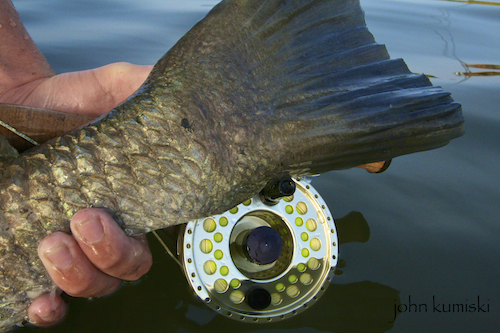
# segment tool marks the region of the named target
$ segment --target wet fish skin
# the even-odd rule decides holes
[[[55,287],[38,258],[37,247],[42,238],[55,231],[69,231],[69,222],[74,213],[85,207],[103,207],[112,213],[129,235],[135,235],[223,212],[256,194],[271,179],[285,175],[297,176],[324,172],[392,158],[400,155],[442,146],[463,133],[460,105],[439,87],[433,87],[425,76],[411,74],[402,60],[390,60],[384,47],[375,43],[364,22],[362,11],[357,1],[309,0],[227,0],[217,6],[158,62],[143,87],[130,99],[90,125],[59,137],[16,158],[0,160],[0,242],[1,284],[0,329],[22,322],[31,300]]]

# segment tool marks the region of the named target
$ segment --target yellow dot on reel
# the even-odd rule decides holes
[[[214,255],[215,259],[220,260],[223,258],[223,251],[219,250],[216,250],[214,253]]]
[[[200,243],[200,249],[202,253],[207,254],[211,252],[213,248],[213,244],[212,243],[209,239],[203,239]]]
[[[306,203],[301,201],[302,202],[297,203],[296,208],[297,212],[302,215],[306,214],[308,211],[308,207]]]
[[[315,251],[319,251],[321,249],[322,243],[321,245],[321,240],[318,238],[313,238],[312,240],[311,238],[310,244],[311,250]]]
[[[286,293],[289,297],[294,298],[298,297],[300,293],[300,290],[297,285],[291,285],[286,288]]]
[[[221,233],[218,233],[214,234],[214,241],[218,243],[222,242],[223,238],[223,235]]]
[[[321,265],[320,261],[316,258],[313,257],[308,260],[307,265],[311,270],[317,270]]]
[[[222,279],[217,279],[214,284],[214,288],[217,292],[222,294],[228,290],[229,286],[226,280]]]
[[[228,220],[227,218],[223,216],[223,218],[222,216],[219,220],[219,225],[223,227],[227,226],[228,224]]]
[[[275,306],[277,306],[281,304],[283,300],[280,294],[276,293],[272,293],[271,296],[271,304]]]
[[[304,273],[300,275],[299,280],[303,285],[310,285],[313,281],[313,280],[312,276],[308,273]]]
[[[317,222],[313,219],[311,218],[306,221],[306,228],[311,232],[312,232],[316,231],[317,227]]]
[[[241,284],[240,280],[239,280],[235,278],[231,280],[230,284],[232,288],[237,289],[241,286]]]
[[[245,298],[245,294],[241,291],[239,290],[235,290],[231,292],[229,297],[231,301],[235,304],[239,304],[243,302]]]
[[[211,260],[209,260],[205,262],[203,267],[204,271],[207,275],[212,275],[216,272],[217,268],[217,266],[215,262]]]
[[[224,276],[227,276],[229,273],[229,268],[226,266],[222,266],[220,269],[220,274]]]
[[[209,233],[214,231],[216,228],[216,221],[212,218],[207,218],[203,223],[203,228],[205,231]]]

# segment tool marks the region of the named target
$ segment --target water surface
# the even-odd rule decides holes
[[[413,72],[428,74],[435,85],[441,85],[463,104],[466,135],[442,149],[396,158],[386,173],[374,176],[359,169],[328,173],[313,182],[327,202],[335,218],[340,218],[354,211],[359,212],[367,222],[370,232],[368,241],[341,244],[339,270],[327,291],[313,308],[288,321],[266,325],[243,324],[217,315],[192,296],[181,271],[154,239],[150,237],[155,263],[150,273],[134,286],[126,286],[112,296],[91,301],[80,299],[71,300],[70,315],[62,325],[48,329],[25,329],[21,331],[58,332],[213,332],[230,331],[253,332],[449,332],[495,332],[500,325],[499,245],[500,185],[498,145],[500,141],[500,76],[459,76],[457,72],[479,72],[483,69],[469,68],[465,64],[500,64],[500,7],[497,2],[471,2],[428,0],[362,0],[368,26],[379,43],[386,44],[392,58],[402,57]],[[15,4],[31,35],[58,73],[91,68],[117,61],[127,61],[140,64],[154,63],[196,22],[218,1],[203,0],[134,0],[14,0]],[[454,304],[465,306],[468,311],[443,312]]]

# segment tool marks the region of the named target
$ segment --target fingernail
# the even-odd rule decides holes
[[[51,245],[46,242],[41,244],[40,250],[44,257],[50,261],[57,269],[64,269],[70,266],[73,258],[69,249],[65,243],[58,243]]]
[[[33,302],[34,308],[30,307],[29,312],[29,319],[31,323],[41,327],[51,326],[56,323],[61,321],[63,318],[65,313],[66,307],[63,301],[57,294],[61,293],[60,289],[53,288],[49,295],[44,295]]]
[[[77,231],[85,243],[90,244],[97,242],[103,238],[104,232],[102,224],[100,218],[97,216],[93,216],[88,219],[80,223],[76,226]]]
[[[56,309],[50,308],[47,308],[39,310],[37,314],[42,321],[43,322],[49,323],[54,322],[57,318],[57,313]]]

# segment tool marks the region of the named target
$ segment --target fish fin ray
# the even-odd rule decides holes
[[[167,94],[161,92],[171,107],[191,114],[180,118],[198,118],[207,131],[211,128],[230,137],[232,129],[245,124],[248,133],[257,132],[262,126],[275,133],[262,137],[261,143],[279,141],[288,148],[283,150],[283,166],[289,165],[290,174],[314,173],[329,169],[339,169],[367,163],[390,159],[397,156],[444,145],[462,133],[461,108],[440,87],[434,87],[425,76],[411,73],[402,59],[391,59],[384,45],[377,44],[366,26],[363,12],[357,0],[334,2],[327,0],[269,0],[262,2],[246,0],[228,0],[219,4],[172,48],[157,64],[150,79],[150,87],[170,87]],[[305,170],[291,165],[300,165],[303,160],[319,166]],[[220,119],[227,119],[223,128],[216,122]],[[299,138],[303,138],[300,145],[295,144]]]

